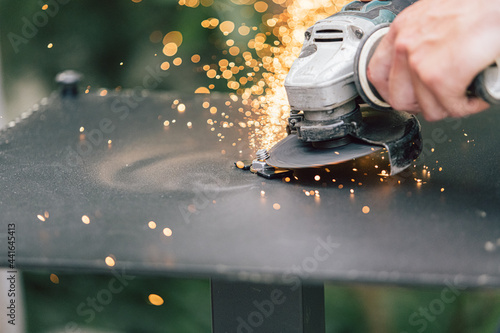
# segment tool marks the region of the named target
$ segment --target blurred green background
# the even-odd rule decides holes
[[[263,14],[253,8],[254,1],[207,0],[194,8],[180,5],[175,0],[85,0],[16,1],[12,0],[0,0],[0,43],[3,96],[0,100],[0,108],[6,121],[13,119],[56,88],[53,76],[65,69],[75,69],[86,75],[81,85],[95,91],[104,87],[111,89],[118,87],[131,88],[141,85],[147,67],[169,61],[168,77],[156,89],[192,93],[197,87],[215,84],[214,90],[228,91],[225,82],[210,80],[201,68],[215,63],[224,56],[223,33],[218,29],[208,29],[201,26],[201,21],[216,17],[219,21],[232,20],[236,25],[261,26]],[[29,332],[60,332],[68,322],[74,321],[82,331],[86,329],[117,332],[210,332],[210,293],[208,280],[180,279],[161,277],[138,277],[89,323],[76,312],[78,305],[107,286],[110,275],[87,275],[50,272],[25,272],[24,279],[28,325]],[[326,285],[327,332],[418,332],[421,326],[411,325],[410,316],[439,297],[443,288],[405,288],[384,286]],[[496,290],[463,291],[456,301],[446,306],[445,311],[428,323],[425,332],[494,332],[500,319],[500,291]],[[162,36],[172,31],[180,31],[184,39],[176,55],[168,58],[163,52]],[[43,4],[48,4],[53,13],[44,24],[41,14]],[[153,293],[159,295],[165,302],[159,306],[152,305],[147,298]],[[279,13],[283,8],[270,2],[267,12]],[[30,30],[28,22],[41,18],[40,26]],[[249,39],[234,35],[235,42],[244,44]],[[171,63],[176,56],[182,59],[182,65],[175,66]],[[190,58],[196,53],[202,60],[195,64]],[[52,273],[58,274],[57,284],[49,280]]]
[[[108,332],[144,332],[207,333],[211,332],[210,285],[209,280],[178,279],[163,277],[136,277],[122,292],[115,294],[109,304],[104,306],[89,323],[85,322],[91,317],[79,315],[76,310],[82,302],[86,304],[88,296],[95,298],[100,290],[107,289],[112,275],[94,275],[58,273],[56,283],[52,282],[50,275],[55,273],[25,272],[24,277],[29,332],[64,332],[66,324],[73,321],[82,332],[98,330]],[[425,326],[410,319],[413,313],[419,313],[420,309],[429,309],[433,301],[441,298],[443,287],[429,288],[412,288],[389,286],[363,285],[342,285],[326,284],[325,289],[326,323],[327,333],[449,332],[462,333],[497,332],[500,315],[500,290],[462,290],[456,300],[445,306],[443,311],[435,316],[427,310],[433,319],[426,322]],[[158,306],[152,304],[148,299],[149,294],[155,294],[161,297],[165,303]],[[417,319],[423,319],[424,315],[419,315]]]
[[[226,80],[214,80],[207,77],[202,69],[203,65],[213,65],[227,55],[226,39],[219,27],[204,28],[201,24],[204,19],[215,18],[220,22],[233,21],[237,29],[239,25],[262,27],[262,14],[256,11],[252,5],[255,1],[240,0],[247,5],[237,5],[229,0],[204,0],[195,7],[182,6],[175,0],[85,0],[32,0],[22,1],[0,0],[0,35],[1,67],[4,103],[4,112],[9,121],[57,88],[53,78],[58,72],[68,69],[73,69],[85,74],[81,87],[91,86],[91,92],[101,88],[132,88],[143,85],[143,79],[148,69],[168,60],[170,67],[165,73],[169,76],[162,81],[156,90],[173,90],[191,93],[200,86],[216,85],[214,90],[228,91]],[[163,54],[163,36],[172,31],[179,31],[182,35],[182,43],[173,57]],[[233,32],[230,37],[236,44],[245,45],[251,37]],[[282,7],[270,5],[268,11],[282,11]],[[202,59],[197,63],[191,62],[191,57],[196,54]],[[173,65],[174,58],[182,58],[182,64],[178,66]],[[193,5],[199,0],[187,0]],[[44,4],[49,6],[42,10]]]

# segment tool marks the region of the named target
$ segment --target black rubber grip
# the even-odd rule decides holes
[[[483,71],[478,75],[476,77],[469,88],[470,96],[478,97],[484,100],[488,103],[492,105],[500,105],[500,95],[498,90],[496,93],[496,97],[492,94],[492,90],[496,87],[491,87],[492,84],[500,88],[500,73],[496,63],[489,68]],[[491,80],[486,80],[486,70],[496,69],[497,73],[496,78],[496,82]]]

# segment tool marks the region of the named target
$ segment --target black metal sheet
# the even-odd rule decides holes
[[[422,124],[424,149],[416,166],[392,178],[380,177],[384,155],[372,156],[362,161],[296,173],[297,179],[267,180],[234,167],[234,160],[247,159],[252,153],[247,142],[249,129],[238,126],[245,116],[237,109],[243,106],[221,95],[180,98],[169,94],[137,95],[108,93],[105,97],[87,95],[62,101],[55,96],[27,119],[0,133],[0,203],[2,226],[0,237],[2,248],[6,241],[8,223],[16,224],[17,268],[60,268],[94,270],[111,270],[105,263],[106,256],[115,258],[115,268],[139,273],[193,275],[239,278],[256,282],[268,281],[293,282],[294,274],[305,280],[364,281],[391,283],[442,284],[448,281],[471,286],[500,285],[500,189],[498,141],[499,110],[491,110],[469,118]],[[201,105],[205,100],[218,109],[216,116]],[[183,114],[175,110],[174,98],[187,107]],[[82,223],[82,215],[89,216],[90,224]],[[162,231],[169,227],[172,233],[168,238]],[[218,120],[214,126],[207,124],[207,119]],[[155,230],[148,227],[149,220],[156,223]],[[367,214],[362,211],[364,206],[371,208]]]

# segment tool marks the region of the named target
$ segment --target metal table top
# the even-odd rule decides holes
[[[407,284],[442,284],[450,281],[469,286],[500,286],[500,156],[497,147],[500,110],[490,110],[469,118],[423,124],[424,150],[415,167],[395,177],[382,177],[384,160],[380,154],[341,165],[298,172],[289,180],[268,180],[234,167],[233,163],[254,153],[248,146],[249,129],[237,125],[245,120],[239,104],[220,94],[200,95],[183,98],[172,94],[110,93],[103,97],[86,93],[75,99],[53,96],[36,107],[37,111],[0,132],[0,202],[2,225],[0,240],[3,245],[7,237],[7,224],[16,224],[16,267],[26,269],[41,268],[97,271],[110,270],[109,263],[135,273],[238,278],[247,280],[292,282],[295,276],[307,281],[353,281]],[[204,101],[217,108],[215,115],[201,105]],[[185,112],[179,112],[175,103],[186,105]]]

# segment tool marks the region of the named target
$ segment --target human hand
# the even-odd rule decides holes
[[[500,0],[420,0],[401,12],[391,25],[389,32],[382,40],[370,61],[367,71],[368,78],[380,94],[394,109],[417,113],[421,111],[425,119],[432,121],[442,119],[449,116],[460,117],[476,113],[488,108],[488,104],[481,99],[467,97],[466,92],[473,78],[500,56]]]

